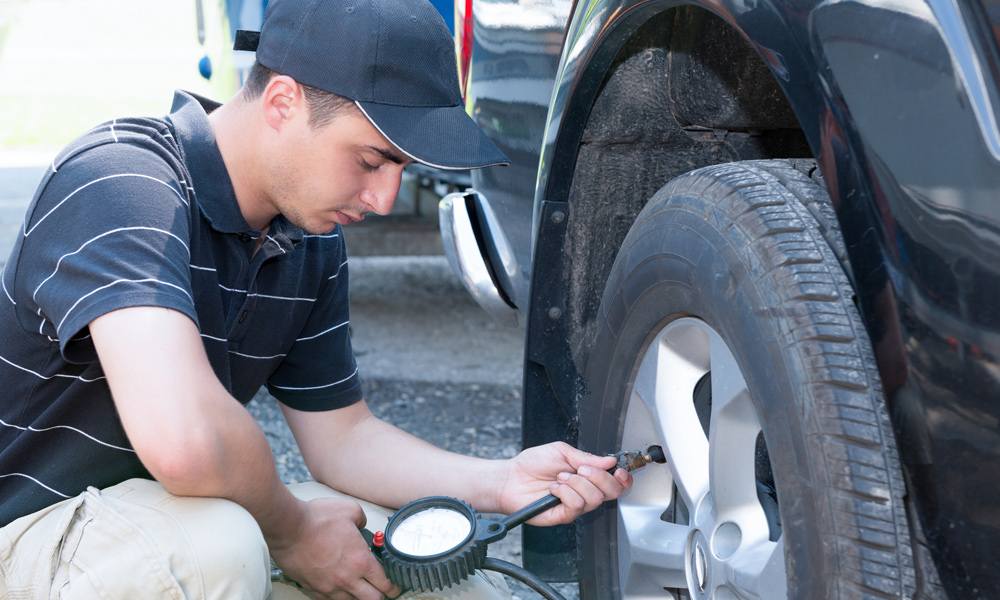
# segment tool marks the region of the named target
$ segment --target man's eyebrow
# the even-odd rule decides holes
[[[365,145],[364,148],[372,151],[378,154],[384,158],[396,164],[401,164],[409,160],[387,148],[370,145]]]

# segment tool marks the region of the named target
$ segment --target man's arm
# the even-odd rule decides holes
[[[340,500],[302,502],[293,497],[278,478],[267,441],[251,415],[225,390],[211,368],[195,324],[184,314],[164,308],[138,307],[113,311],[90,323],[90,331],[123,425],[136,453],[152,475],[172,494],[224,498],[243,506],[258,522],[273,555],[283,567],[309,589],[328,592],[327,597],[380,600],[383,592],[395,596],[400,590],[388,582],[357,530],[364,525],[364,514],[356,503]],[[331,563],[317,566],[318,559]]]
[[[347,407],[327,412],[303,412],[280,405],[310,471],[316,480],[342,492],[385,506],[396,507],[423,496],[446,495],[463,499],[482,511],[509,514],[550,493],[559,497],[563,503],[531,520],[531,524],[546,525],[572,522],[582,513],[595,509],[606,500],[616,498],[631,485],[631,475],[620,469],[613,476],[604,470],[615,465],[615,458],[594,456],[559,442],[527,450],[511,460],[479,459],[442,450],[373,416],[365,401]]]

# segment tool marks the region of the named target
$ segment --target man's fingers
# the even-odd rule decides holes
[[[617,460],[614,456],[599,456],[583,451],[564,443],[555,446],[562,454],[569,463],[577,470],[584,466],[590,466],[605,470],[612,468],[616,464]]]
[[[608,485],[606,480],[611,480],[609,487],[616,484],[615,479],[605,472],[585,466],[581,468],[581,472],[569,478],[567,484],[584,500],[585,504],[583,508],[584,511],[589,511],[598,507],[608,498],[602,489],[591,478],[599,480]]]
[[[568,515],[577,515],[585,511],[594,509],[604,501],[603,493],[585,478],[577,474],[561,474],[558,479],[561,484],[553,493],[560,499]]]
[[[361,580],[357,586],[351,590],[352,595],[359,600],[383,600],[387,595],[379,588],[367,580]]]
[[[403,592],[400,586],[391,582],[385,574],[384,568],[381,563],[376,560],[373,568],[366,576],[367,581],[384,596],[390,598],[395,598]]]
[[[402,593],[401,588],[384,578],[384,573],[381,580],[374,576],[375,582],[368,579],[360,579],[353,585],[338,589],[329,593],[324,594],[314,590],[310,590],[312,596],[334,600],[383,600],[387,598],[395,598]]]
[[[562,473],[556,478],[559,483],[551,492],[560,498],[567,517],[574,517],[595,509],[607,500],[619,497],[624,490],[631,486],[631,477],[626,471],[622,470],[614,476],[600,469],[584,465],[576,474]]]
[[[385,597],[393,598],[399,595],[401,591],[398,586],[389,581],[380,562],[373,555],[363,557],[364,563],[363,568],[359,564],[357,572],[362,573],[361,578],[355,581],[353,585],[345,586],[346,592],[358,600],[381,600]]]
[[[351,517],[357,526],[359,530],[365,527],[367,523],[367,517],[360,505],[356,502],[352,501],[347,501],[352,505],[351,508],[352,513]]]
[[[631,486],[632,479],[630,474],[623,469],[617,469],[614,474],[609,473],[606,471],[587,466],[583,466],[578,470],[578,474],[594,485],[602,494],[604,500],[613,499],[619,497],[624,490]]]
[[[386,590],[380,588],[386,598],[393,599],[399,597],[403,592],[402,587],[396,584],[390,584],[389,588]]]

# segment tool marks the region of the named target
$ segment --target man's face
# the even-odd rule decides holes
[[[298,119],[288,131],[279,152],[275,153],[269,177],[271,204],[292,223],[312,234],[328,233],[338,224],[345,225],[363,219],[367,211],[384,215],[390,213],[399,189],[403,167],[410,161],[385,139],[356,108],[336,116],[330,124],[314,129],[303,119]]]

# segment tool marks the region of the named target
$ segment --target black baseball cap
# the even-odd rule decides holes
[[[256,51],[256,60],[269,69],[304,84],[353,100],[375,128],[403,154],[430,167],[455,170],[510,164],[506,156],[501,153],[464,110],[458,82],[455,49],[449,29],[436,9],[426,0],[270,0],[260,32],[237,31],[234,50]]]

